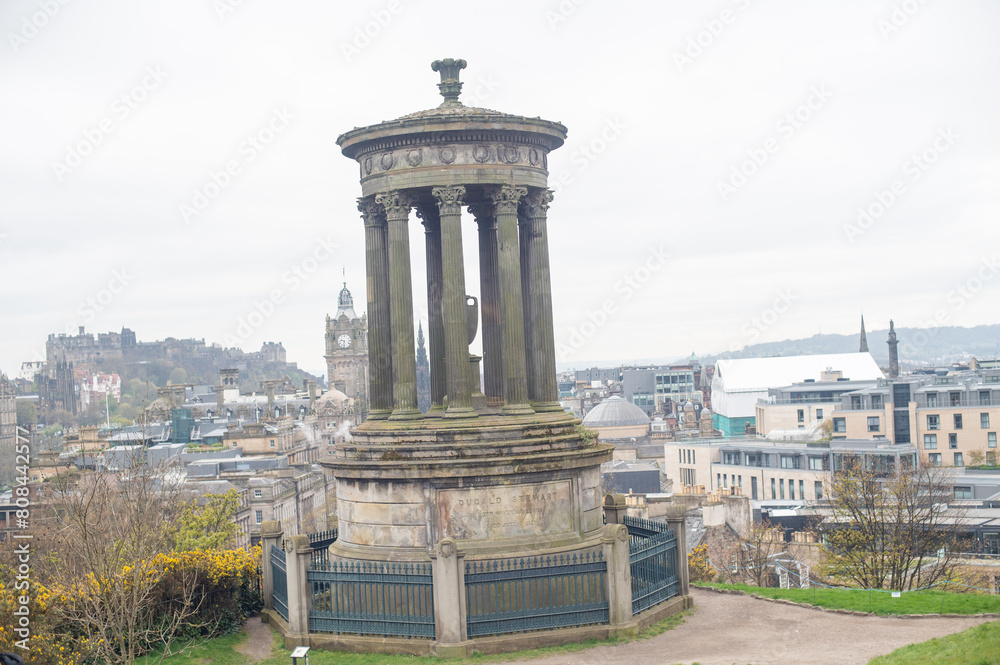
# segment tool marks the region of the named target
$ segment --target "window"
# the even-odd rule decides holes
[[[805,419],[804,414],[804,410],[802,409],[798,409],[797,412],[797,422],[802,423],[803,423]]]
[[[683,463],[684,461],[683,455],[683,451],[682,449],[678,449],[679,457],[679,463]]]
[[[771,480],[771,486],[772,500],[777,499],[776,486],[776,481],[773,477]]]
[[[821,409],[816,409],[816,419],[818,420],[822,420],[823,418],[823,410]]]
[[[982,406],[988,406],[991,404],[990,391],[988,390],[980,390],[979,393],[979,404]]]
[[[980,413],[980,423],[982,429],[989,429],[990,425],[989,413]]]
[[[951,449],[956,449],[958,446],[957,437],[957,433],[948,433],[949,447]]]
[[[924,434],[924,449],[929,450],[937,449],[937,438],[936,434]]]
[[[741,456],[739,452],[723,452],[722,456],[723,464],[730,465],[739,465]]]
[[[788,480],[788,484],[789,500],[795,500],[795,485],[794,480]]]
[[[758,500],[758,490],[757,477],[752,475],[751,480],[751,498],[754,500]]]
[[[861,396],[851,396],[851,410],[860,410],[862,407],[862,400]]]
[[[257,498],[261,498],[262,496],[262,490],[258,489],[254,489],[254,497]]]
[[[785,498],[785,483],[784,479],[779,479],[779,483],[780,497],[783,501]]]
[[[741,488],[743,487],[742,480],[742,475],[740,475],[736,478],[738,478],[737,482],[739,487]]]
[[[882,399],[882,395],[873,394],[875,395],[871,395],[871,408],[874,410],[878,410],[883,408]]]
[[[960,392],[950,392],[949,395],[949,402],[951,406],[960,406],[961,396]]]
[[[816,500],[821,500],[823,497],[823,485],[822,481],[814,481],[814,488],[815,496]]]
[[[797,457],[788,455],[780,455],[780,464],[781,468],[786,469],[798,469]]]
[[[721,488],[722,486],[722,479],[721,474],[717,474],[717,488]]]
[[[954,486],[954,498],[957,500],[973,499],[973,495],[971,486]]]
[[[825,471],[827,466],[825,457],[808,457],[808,466],[810,470],[819,471]]]
[[[263,512],[260,510],[256,510],[255,513],[256,524],[261,524],[263,520]]]
[[[988,438],[988,448],[997,448],[997,436],[996,432],[990,432],[987,434]]]
[[[871,416],[867,418],[868,432],[879,432],[880,430],[879,422],[880,418],[877,416]]]
[[[804,500],[805,498],[804,485],[804,481],[803,480],[799,480],[799,494],[800,500]]]
[[[963,428],[962,414],[954,414],[953,418],[954,422],[954,429],[958,430]]]
[[[926,397],[927,405],[928,408],[937,408],[937,393],[928,393]]]
[[[846,433],[846,422],[845,418],[833,418],[833,432],[838,433]]]
[[[940,430],[940,419],[938,415],[927,415],[927,430]]]
[[[270,441],[270,447],[274,448],[275,446],[275,442],[272,438]]]
[[[940,453],[933,453],[928,455],[928,459],[929,463],[933,466],[941,466],[941,459],[942,457]]]
[[[964,465],[963,454],[960,452],[956,452],[954,455],[954,467],[963,467]]]
[[[691,452],[691,463],[694,464],[696,463],[696,452],[697,451],[693,450]]]

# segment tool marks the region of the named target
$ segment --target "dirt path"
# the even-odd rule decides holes
[[[246,663],[255,663],[270,656],[273,645],[273,634],[270,628],[261,622],[261,618],[258,616],[248,619],[244,627],[248,635],[248,641],[232,648],[251,659]]]
[[[902,646],[961,631],[992,619],[958,618],[929,618],[909,619],[845,615],[768,602],[747,597],[692,589],[697,608],[684,625],[647,640],[640,640],[618,646],[601,647],[529,661],[533,665],[668,665],[676,663],[710,665],[864,665],[874,656],[886,654]]]

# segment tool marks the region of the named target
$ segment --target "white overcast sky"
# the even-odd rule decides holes
[[[435,58],[465,58],[463,100],[479,106],[560,121],[569,128],[569,141],[549,158],[550,182],[563,177],[549,215],[556,336],[561,362],[664,358],[827,332],[856,332],[862,312],[871,327],[951,325],[995,324],[1000,288],[996,258],[1000,200],[1000,5],[990,0],[860,0],[461,2],[410,0],[345,2],[240,0],[5,0],[0,7],[0,322],[0,369],[15,374],[22,361],[41,358],[47,334],[85,325],[92,332],[133,328],[141,341],[185,336],[256,351],[262,341],[283,341],[290,361],[322,374],[324,317],[334,312],[343,269],[359,308],[365,308],[363,228],[356,209],[358,169],[334,144],[339,133],[439,104]],[[231,160],[241,169],[202,212],[186,223],[180,210]],[[416,316],[426,319],[421,226],[411,219]],[[844,229],[880,197],[890,202],[884,215],[850,238]],[[474,224],[466,229],[468,292],[478,295]],[[270,316],[251,329],[239,325],[277,289],[281,295]],[[730,177],[752,155],[763,162],[743,183]],[[260,150],[245,142],[270,125],[280,130]],[[77,149],[88,154],[67,172],[59,166]],[[338,246],[315,263],[309,258],[326,242]],[[288,275],[293,268],[312,270],[304,281]]]

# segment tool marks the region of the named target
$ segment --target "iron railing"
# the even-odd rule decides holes
[[[338,529],[335,528],[315,533],[308,534],[310,545],[313,549],[325,549],[338,539]]]
[[[632,614],[637,614],[678,594],[678,581],[676,561],[679,555],[675,534],[666,524],[625,516],[623,522],[629,530],[630,569],[632,584]]]
[[[284,550],[272,543],[270,552],[272,573],[273,603],[275,609],[282,618],[288,621],[287,592],[287,581],[286,558]]]
[[[601,551],[582,554],[471,562],[466,564],[465,581],[467,600],[467,624],[469,637],[506,634],[605,623],[609,622],[609,603],[606,594],[607,564]]]
[[[339,633],[383,636],[435,638],[435,629],[431,565],[422,563],[390,563],[359,561],[327,561],[324,568],[307,570],[307,588],[311,590],[311,609],[309,615],[309,631],[315,633]]]

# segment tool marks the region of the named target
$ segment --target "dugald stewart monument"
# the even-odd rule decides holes
[[[465,106],[460,102],[462,59],[435,60],[443,102],[434,108],[347,132],[337,139],[344,155],[357,162],[362,186],[358,206],[365,228],[370,404],[368,418],[321,463],[336,480],[338,532],[324,539],[286,536],[283,549],[276,523],[265,523],[264,564],[270,618],[284,631],[287,643],[449,655],[508,650],[630,632],[688,604],[682,508],[666,524],[631,519],[602,497],[600,465],[612,459],[612,445],[600,443],[558,402],[547,225],[552,193],[547,187],[549,153],[563,145],[568,131],[560,123]],[[431,407],[424,415],[418,410],[410,236],[411,212],[425,230]],[[466,294],[462,233],[478,233],[480,301]],[[470,342],[481,333],[483,357],[470,354]]]

